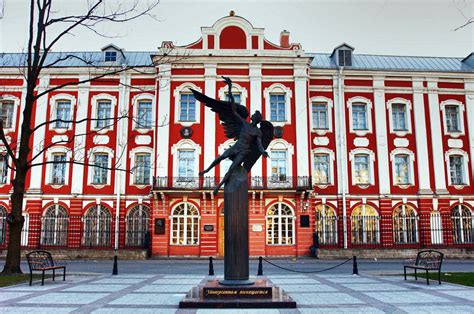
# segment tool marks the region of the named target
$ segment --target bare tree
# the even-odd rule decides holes
[[[473,9],[473,5],[471,1],[471,3],[466,3],[466,0],[461,0],[463,1],[453,1],[456,8],[464,20],[461,25],[457,26],[453,31],[457,31],[466,27],[474,23],[474,18],[473,13],[474,13]],[[465,11],[470,11],[470,13],[466,14]]]
[[[14,143],[10,143],[5,135],[2,121],[0,121],[0,140],[3,145],[10,162],[9,166],[14,170],[13,189],[11,196],[11,212],[7,218],[9,234],[8,251],[2,275],[21,273],[20,265],[21,255],[20,247],[21,241],[21,232],[24,221],[22,214],[22,205],[24,200],[26,179],[29,171],[33,167],[55,162],[37,160],[47,149],[58,144],[71,145],[78,136],[90,136],[91,132],[77,134],[66,140],[61,140],[35,147],[30,144],[35,132],[52,123],[84,123],[95,119],[71,120],[57,119],[48,121],[38,125],[34,125],[33,114],[36,103],[41,97],[45,97],[48,93],[68,87],[81,85],[95,80],[107,78],[125,72],[140,72],[145,70],[135,65],[120,64],[104,66],[85,53],[52,53],[53,48],[66,36],[71,34],[79,28],[85,28],[100,36],[108,36],[99,31],[97,26],[103,23],[123,23],[147,16],[154,18],[151,11],[158,5],[158,0],[151,0],[144,5],[144,1],[135,0],[131,1],[112,1],[113,5],[104,0],[87,0],[86,10],[82,14],[62,16],[53,7],[55,0],[31,0],[29,9],[29,33],[27,45],[23,60],[19,61],[19,69],[26,82],[26,92],[24,103],[23,117],[18,140]],[[43,74],[71,60],[75,60],[90,68],[88,77],[54,86],[48,86],[39,90],[37,84]],[[131,115],[127,112],[121,112],[118,117],[104,123],[104,128],[116,124],[123,119],[130,119]],[[68,163],[88,164],[88,160],[83,153],[80,158],[72,158]],[[117,170],[113,165],[106,169]],[[163,58],[167,58],[169,54],[163,53]],[[75,156],[80,156],[75,150]],[[152,65],[151,60],[148,69]]]

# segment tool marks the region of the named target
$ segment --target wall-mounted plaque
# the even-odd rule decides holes
[[[262,232],[263,230],[263,226],[260,224],[256,224],[252,225],[252,231],[255,232]]]
[[[163,218],[156,218],[155,221],[155,235],[158,235],[165,234],[165,219]]]
[[[189,127],[182,127],[180,131],[181,137],[187,139],[191,137],[193,133],[192,129]]]
[[[300,227],[309,227],[310,225],[309,219],[309,215],[301,215],[300,218]]]
[[[210,232],[214,231],[214,225],[204,225],[203,230],[204,228],[204,231]]]

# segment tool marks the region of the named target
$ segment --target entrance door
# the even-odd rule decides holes
[[[220,215],[219,218],[218,240],[218,252],[219,256],[223,257],[224,255],[224,216]]]

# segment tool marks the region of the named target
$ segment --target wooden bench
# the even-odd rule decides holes
[[[42,271],[42,287],[44,284],[45,271],[52,270],[53,274],[53,282],[55,279],[55,269],[63,269],[63,281],[65,280],[66,272],[66,265],[59,265],[54,262],[51,253],[44,251],[32,251],[26,255],[30,272],[30,280],[29,285],[32,286],[33,271]]]
[[[426,277],[427,283],[429,286],[429,281],[428,272],[431,270],[438,270],[438,280],[441,285],[440,275],[441,277],[441,268],[443,260],[444,254],[438,251],[434,250],[423,250],[418,253],[416,259],[408,260],[404,262],[404,277],[407,281],[406,269],[410,268],[414,269],[415,278],[417,281],[417,270],[421,269],[426,271]]]

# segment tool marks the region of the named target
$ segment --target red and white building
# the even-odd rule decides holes
[[[347,44],[336,47],[332,53],[308,53],[298,44],[290,43],[288,31],[281,32],[280,44],[271,43],[264,37],[264,28],[255,28],[244,18],[231,15],[216,21],[213,26],[201,28],[202,36],[195,43],[175,48],[171,42],[163,42],[161,50],[153,52],[128,52],[111,45],[88,55],[101,67],[133,65],[139,69],[72,87],[56,90],[39,99],[35,108],[34,121],[36,125],[55,119],[88,120],[84,123],[52,122],[34,132],[33,166],[28,178],[24,209],[26,220],[22,242],[26,248],[112,249],[133,250],[143,246],[145,232],[149,231],[153,256],[223,256],[223,193],[213,196],[212,191],[230,164],[225,162],[200,179],[197,174],[233,143],[225,135],[216,115],[193,99],[188,88],[194,88],[211,97],[225,99],[227,90],[221,76],[230,76],[234,83],[234,97],[251,112],[258,110],[278,128],[268,150],[270,158],[259,160],[251,171],[249,193],[250,255],[308,256],[314,232],[318,232],[321,249],[370,248],[390,249],[431,247],[458,248],[473,247],[474,169],[474,54],[464,58],[450,58],[359,55]],[[15,143],[19,136],[26,84],[17,70],[22,54],[4,54],[0,77],[1,112],[10,143]],[[75,59],[61,62],[44,72],[38,86],[38,93],[50,87],[87,78],[92,68]],[[10,209],[9,195],[13,176],[4,154],[1,160],[0,211],[0,249],[8,242],[5,218]],[[117,119],[127,112],[135,119]],[[67,162],[81,159],[84,164]],[[123,170],[106,170],[107,166]]]

